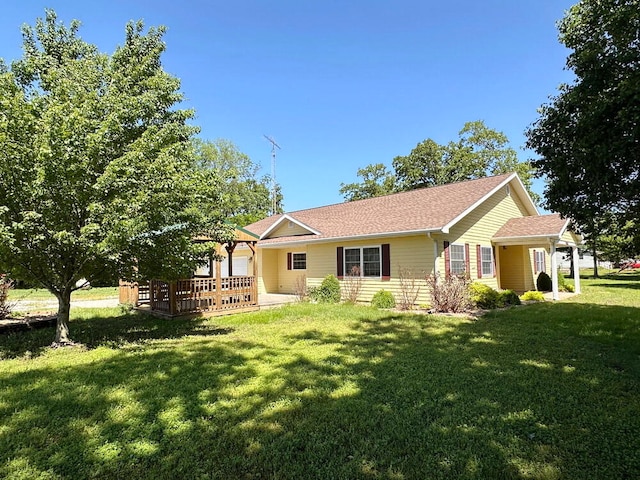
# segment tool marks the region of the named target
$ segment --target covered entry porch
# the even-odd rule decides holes
[[[496,234],[492,239],[496,254],[496,262],[499,286],[503,289],[510,289],[521,293],[528,290],[535,290],[537,276],[542,272],[546,272],[552,279],[552,297],[555,301],[560,298],[558,286],[558,267],[556,259],[556,252],[558,248],[570,248],[574,275],[574,283],[575,293],[581,293],[579,270],[579,260],[578,245],[582,244],[582,238],[568,229],[569,221],[563,219],[557,214],[550,215],[516,218],[508,221]]]

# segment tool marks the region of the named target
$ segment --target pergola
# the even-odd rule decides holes
[[[221,262],[209,258],[209,275],[171,281],[156,279],[152,279],[145,283],[136,283],[120,282],[119,302],[135,305],[134,307],[147,309],[153,313],[171,317],[192,314],[218,315],[259,309],[256,278],[257,278],[257,245],[258,236],[244,229],[236,228],[233,241],[216,245],[216,254],[228,257],[228,272],[222,272]],[[252,266],[252,274],[239,276],[233,274],[233,253],[239,244],[245,244],[250,250],[249,262]],[[196,241],[211,241],[211,239],[197,236]]]

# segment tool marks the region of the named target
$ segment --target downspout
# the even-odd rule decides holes
[[[433,241],[433,250],[434,258],[433,273],[435,277],[438,273],[438,244],[436,239],[432,237],[431,232],[427,232],[427,236]]]

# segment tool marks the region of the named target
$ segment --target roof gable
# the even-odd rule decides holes
[[[320,235],[320,232],[307,225],[293,217],[287,214],[284,214],[279,216],[260,236],[260,239],[264,239],[268,238],[275,233],[275,232],[288,223],[290,225],[294,225],[298,227],[297,232],[295,236],[302,234],[307,234]]]
[[[551,214],[547,215],[513,218],[508,220],[496,233],[493,238],[494,241],[519,241],[523,239],[548,238],[554,238],[559,240],[567,231],[569,223],[569,219],[562,219],[559,214]]]

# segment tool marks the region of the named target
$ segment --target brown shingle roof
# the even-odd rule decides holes
[[[568,219],[562,219],[559,214],[551,214],[547,215],[513,218],[507,221],[503,227],[494,235],[493,239],[498,239],[517,238],[533,236],[560,236],[564,231],[568,223]]]
[[[505,174],[497,176],[404,192],[385,196],[291,212],[287,216],[318,231],[319,235],[314,234],[261,240],[261,244],[308,240],[316,240],[396,233],[440,230],[451,223],[490,193],[513,178],[518,178],[513,174]],[[277,222],[282,219],[283,215],[276,215],[247,226],[246,229],[261,236]]]

